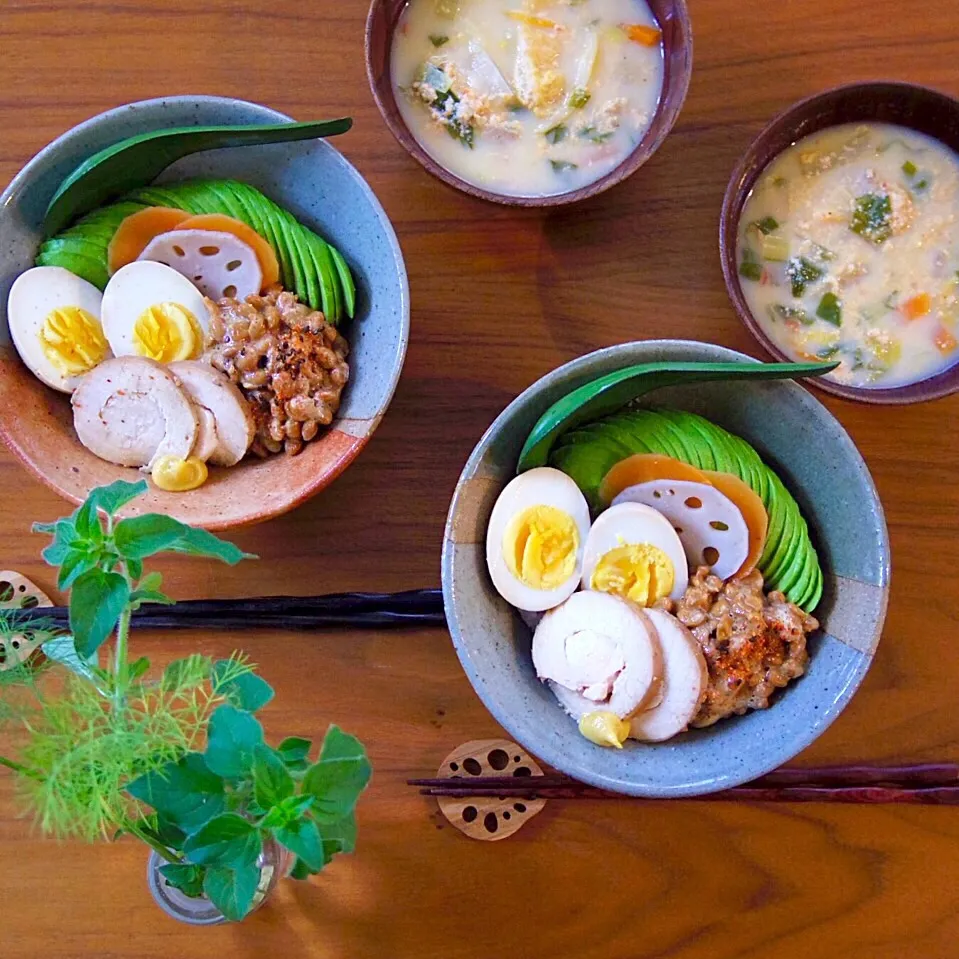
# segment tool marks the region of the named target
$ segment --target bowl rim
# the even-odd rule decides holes
[[[327,487],[347,469],[365,447],[383,419],[393,399],[404,369],[410,333],[410,299],[409,280],[404,258],[393,224],[372,188],[351,162],[325,138],[324,140],[338,162],[366,197],[382,227],[392,261],[396,267],[400,290],[400,300],[397,311],[400,324],[399,337],[383,400],[363,435],[346,434],[352,442],[328,469],[315,475],[283,503],[266,510],[252,509],[240,519],[223,521],[193,521],[207,530],[236,529],[266,521],[285,514],[300,506]],[[28,185],[31,178],[69,139],[94,129],[105,121],[137,109],[155,109],[170,105],[181,106],[208,105],[226,107],[252,107],[270,114],[278,122],[293,122],[292,117],[267,105],[235,97],[206,94],[179,94],[127,102],[93,115],[62,132],[31,157],[14,176],[0,195],[0,208],[6,207]],[[13,435],[5,418],[0,417],[0,435],[5,445],[31,474],[59,496],[77,506],[83,501],[63,489],[37,465]],[[330,428],[335,430],[337,422],[335,418]]]
[[[647,144],[645,134],[619,165],[597,180],[571,191],[547,196],[514,196],[486,190],[457,176],[428,154],[406,125],[391,116],[375,78],[372,53],[374,20],[384,6],[385,0],[372,0],[366,19],[364,44],[367,80],[374,100],[383,120],[398,143],[429,173],[449,186],[472,197],[505,206],[519,208],[553,208],[573,204],[605,192],[630,177],[652,158],[675,128],[688,95],[693,70],[694,38],[687,0],[672,0],[679,13],[687,43],[687,68],[683,71],[676,89],[676,104],[672,122]],[[387,66],[392,63],[392,43],[395,26],[389,28]],[[662,92],[656,110],[662,103]],[[405,7],[411,0],[404,0]]]
[[[866,489],[876,507],[877,526],[880,532],[880,604],[867,652],[861,651],[853,678],[838,691],[831,701],[832,710],[820,710],[810,722],[800,727],[777,757],[746,774],[732,773],[721,781],[691,781],[674,786],[623,784],[613,784],[588,769],[571,770],[563,752],[546,741],[530,745],[510,711],[488,701],[485,688],[476,671],[462,632],[452,574],[456,544],[453,537],[463,487],[480,464],[490,442],[520,408],[543,390],[560,383],[583,367],[612,358],[639,344],[651,350],[662,350],[705,345],[723,352],[727,359],[760,363],[764,361],[727,347],[702,341],[675,339],[655,339],[620,343],[584,354],[560,365],[536,380],[507,405],[484,432],[472,450],[457,480],[444,528],[441,568],[443,597],[451,640],[461,665],[474,691],[499,725],[533,755],[583,782],[627,795],[655,798],[695,797],[751,781],[795,757],[819,738],[843,713],[869,671],[881,638],[888,610],[891,575],[891,552],[888,528],[881,499],[868,465],[843,424],[822,401],[794,380],[776,381],[779,385],[819,407],[839,427],[838,439],[860,467]]]
[[[793,362],[795,358],[786,353],[770,339],[749,309],[735,265],[739,225],[744,203],[736,209],[736,199],[755,169],[752,186],[775,157],[758,169],[753,162],[769,139],[798,125],[806,112],[819,103],[861,96],[865,92],[891,97],[909,93],[934,100],[954,111],[959,122],[959,99],[935,88],[904,81],[871,80],[838,85],[802,98],[775,115],[752,140],[735,165],[725,191],[720,216],[718,243],[721,267],[728,296],[740,320],[766,352],[778,361]],[[863,388],[816,378],[811,382],[815,388],[840,397],[872,405],[906,405],[939,399],[959,391],[959,359],[954,364],[927,379],[886,389]],[[809,135],[837,124],[825,124],[803,135]]]

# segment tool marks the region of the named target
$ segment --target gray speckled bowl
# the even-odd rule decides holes
[[[385,414],[402,370],[409,332],[409,290],[402,254],[388,218],[367,183],[336,149],[324,140],[210,151],[184,158],[163,172],[161,182],[195,177],[232,177],[257,187],[339,248],[352,268],[357,283],[357,317],[342,327],[351,345],[351,379],[333,426],[298,456],[245,461],[232,469],[213,469],[206,485],[187,493],[167,493],[153,488],[128,509],[130,513],[161,511],[209,529],[222,529],[264,520],[291,509],[326,486],[355,459]],[[69,500],[80,503],[91,487],[138,475],[136,471],[105,463],[83,448],[74,434],[69,398],[46,387],[30,374],[11,345],[6,316],[7,293],[16,276],[31,265],[41,237],[40,226],[48,201],[63,178],[88,156],[128,136],[164,128],[193,125],[285,122],[291,118],[264,106],[230,98],[184,96],[128,104],[83,122],[45,148],[15,178],[0,198],[0,432],[9,447],[38,478]]]
[[[810,638],[810,666],[806,675],[778,694],[768,710],[737,717],[654,746],[631,742],[620,752],[589,744],[534,674],[530,656],[530,631],[492,587],[485,563],[485,530],[496,496],[512,476],[524,439],[539,416],[561,396],[598,376],[635,363],[669,359],[719,361],[751,359],[737,352],[706,343],[667,340],[624,344],[586,355],[557,369],[521,394],[496,420],[477,445],[461,475],[449,513],[443,551],[443,590],[450,630],[460,660],[477,693],[500,724],[529,751],[565,773],[593,785],[632,795],[670,797],[704,794],[754,779],[791,759],[814,740],[834,721],[857,689],[872,661],[885,617],[890,569],[888,537],[883,511],[867,467],[847,434],[822,404],[796,383],[781,381],[675,387],[652,393],[649,402],[697,412],[750,442],[796,496],[808,523],[825,572],[825,596],[816,612],[823,629]]]

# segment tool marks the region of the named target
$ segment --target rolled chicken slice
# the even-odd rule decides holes
[[[100,458],[123,466],[152,468],[153,461],[168,454],[186,459],[191,453],[198,435],[198,421],[192,404],[175,377],[160,364],[144,357],[125,356],[105,360],[82,378],[72,398],[75,430],[82,444]]]
[[[254,249],[231,233],[203,230],[174,230],[155,237],[144,249],[138,259],[156,261],[171,267],[191,281],[206,296],[214,300],[229,297],[243,301],[248,295],[261,292],[262,271]]]
[[[235,465],[244,457],[252,442],[255,432],[255,424],[249,405],[238,388],[222,373],[203,361],[182,361],[169,364],[168,369],[176,376],[191,399],[200,411],[207,411],[215,422],[216,445],[207,458],[214,465],[227,467]]]
[[[701,647],[686,627],[675,617],[660,610],[648,609],[643,612],[656,630],[663,656],[664,674],[661,699],[658,705],[637,713],[632,717],[630,737],[643,741],[656,742],[667,740],[685,730],[699,711],[708,683],[707,665]]]
[[[609,710],[621,718],[629,718],[657,694],[663,672],[662,656],[655,631],[635,606],[614,595],[584,590],[574,594],[561,605],[545,614],[533,636],[532,657],[539,678],[548,680],[562,706],[578,721],[585,713],[600,709]]]
[[[216,427],[216,422],[212,413],[209,409],[194,402],[194,411],[197,417],[198,425],[198,431],[191,457],[207,462],[216,450],[219,442]]]

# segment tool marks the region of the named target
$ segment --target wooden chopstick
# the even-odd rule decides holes
[[[876,767],[863,765],[808,768],[786,768],[775,771],[751,783],[696,797],[676,797],[709,801],[880,803],[899,803],[959,805],[959,765],[943,763],[910,766]],[[624,795],[583,784],[566,776],[548,775],[539,777],[466,777],[411,779],[408,785],[419,786],[423,795],[467,798],[476,797],[579,799],[624,799]]]
[[[185,600],[173,606],[147,604],[132,614],[132,625],[137,628],[162,629],[172,628],[241,629],[280,628],[284,629],[351,628],[383,628],[441,626],[446,623],[440,589],[424,589],[397,593],[347,593],[305,597],[276,596],[247,599]],[[69,616],[67,607],[50,607],[16,611],[14,625],[40,622],[68,628]]]

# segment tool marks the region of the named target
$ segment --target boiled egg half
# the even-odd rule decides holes
[[[682,543],[669,521],[655,509],[638,503],[625,502],[609,508],[596,519],[588,535],[583,562],[582,588],[615,594],[646,608],[664,597],[679,599],[684,593],[688,584],[688,566]]]
[[[102,309],[102,326],[115,356],[138,355],[163,363],[195,359],[202,353],[209,328],[210,316],[202,294],[188,279],[172,268],[161,263],[143,260],[131,263],[123,267],[112,276],[103,294]]]
[[[42,381],[56,390],[72,393],[82,376],[109,356],[110,351],[101,323],[101,293],[94,285],[61,267],[43,266],[26,270],[14,282],[9,293],[7,315],[11,338],[25,365]]]
[[[564,473],[552,468],[542,467],[523,473],[508,484],[495,503],[487,532],[487,561],[493,584],[503,598],[520,610],[536,612],[554,608],[568,598],[579,586],[585,545],[589,533],[590,517],[587,502],[573,480]]]

